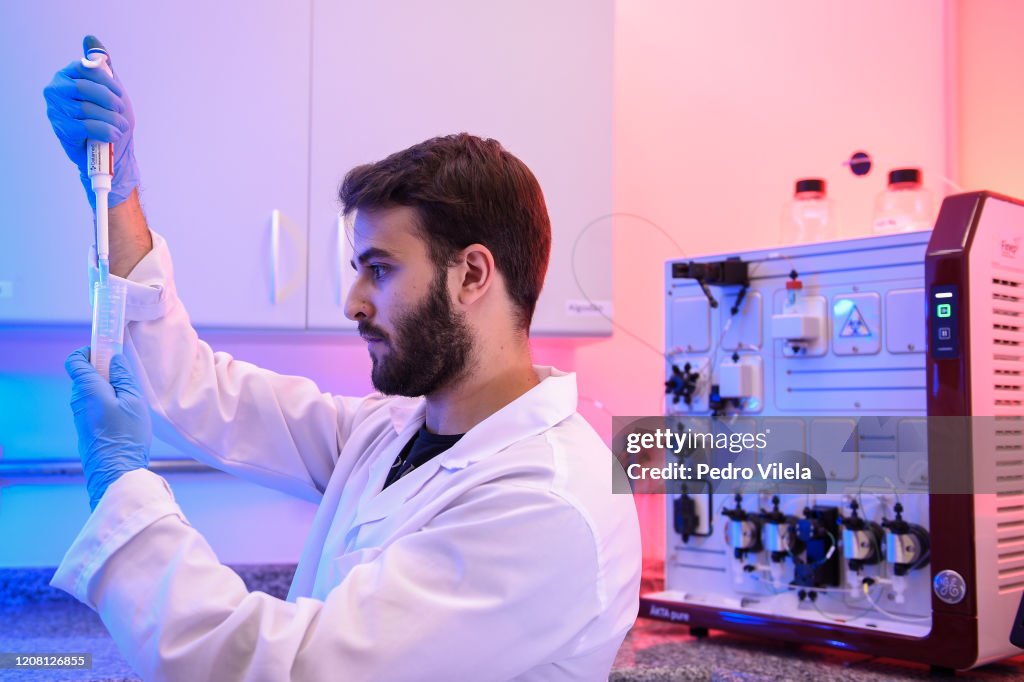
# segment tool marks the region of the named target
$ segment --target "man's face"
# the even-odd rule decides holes
[[[354,231],[354,264],[358,275],[346,301],[346,315],[357,322],[360,335],[367,341],[372,363],[371,379],[375,388],[384,394],[408,396],[429,395],[462,375],[468,366],[473,335],[462,315],[453,309],[448,287],[447,268],[437,269],[417,227],[415,210],[405,206],[368,212],[357,210]]]

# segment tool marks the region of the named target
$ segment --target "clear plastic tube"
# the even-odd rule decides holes
[[[90,361],[99,373],[109,381],[109,369],[112,356],[123,352],[123,335],[125,318],[126,284],[123,280],[104,277],[101,272],[100,279],[93,284],[93,311],[90,347]]]

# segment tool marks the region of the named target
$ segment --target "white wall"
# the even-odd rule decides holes
[[[897,163],[924,166],[926,183],[940,190],[936,175],[946,171],[945,3],[932,0],[837,2],[807,0],[699,2],[695,0],[627,0],[616,5],[615,210],[645,219],[621,217],[615,223],[614,271],[616,323],[660,349],[664,346],[662,265],[665,259],[771,246],[777,242],[781,209],[792,193],[795,178],[824,176],[837,203],[845,237],[868,233],[873,197],[884,188],[887,166],[858,179],[841,165],[858,148]],[[588,390],[619,415],[657,414],[661,407],[665,367],[661,356],[618,329],[610,341],[580,349],[575,367],[588,384]],[[646,527],[645,556],[661,557],[663,497],[639,501]],[[654,222],[682,247],[682,251],[645,221]]]
[[[1024,40],[1024,4],[1018,0],[982,0],[969,2],[955,2],[957,72],[954,85],[957,89],[956,112],[959,135],[957,149],[960,176],[965,189],[988,189],[1024,199],[1024,136],[1021,131],[1024,114],[1024,89],[1021,85],[1024,71]]]

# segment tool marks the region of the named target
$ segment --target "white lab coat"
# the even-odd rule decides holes
[[[278,375],[213,351],[197,337],[174,291],[170,254],[163,239],[154,234],[154,249],[130,274],[127,347],[158,420],[173,426],[182,449],[213,466],[320,503],[287,602],[247,589],[235,572],[220,564],[203,537],[189,525],[164,479],[148,470],[132,471],[111,485],[58,568],[52,583],[96,609],[130,663],[147,680],[539,680],[605,680],[616,652],[637,614],[641,559],[638,522],[631,497],[612,494],[613,463],[606,446],[576,411],[575,376],[537,367],[540,384],[469,431],[457,444],[382,491],[389,466],[424,420],[423,399],[332,397],[304,378]]]

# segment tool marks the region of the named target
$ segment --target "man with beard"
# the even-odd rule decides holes
[[[129,662],[145,679],[442,680],[590,680],[604,678],[636,614],[641,558],[636,513],[630,497],[612,495],[612,461],[601,440],[576,411],[575,376],[531,364],[527,333],[547,265],[551,234],[542,192],[530,169],[496,142],[464,134],[435,138],[349,172],[339,192],[344,213],[351,218],[356,278],[345,308],[369,346],[375,394],[362,398],[328,396],[307,379],[279,375],[215,352],[196,335],[175,292],[170,255],[165,240],[149,230],[137,198],[130,106],[119,81],[72,63],[46,88],[50,120],[68,155],[83,169],[85,135],[107,139],[123,150],[111,194],[111,271],[128,286],[127,359],[116,356],[108,384],[90,366],[85,348],[71,354],[66,365],[73,380],[72,405],[93,513],[52,580],[98,611]],[[178,432],[183,450],[225,471],[320,503],[287,600],[249,591],[187,522],[164,479],[146,469],[151,434],[147,404]]]

